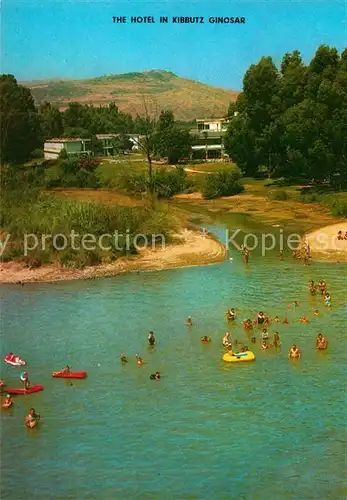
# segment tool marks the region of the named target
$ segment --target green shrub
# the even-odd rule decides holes
[[[241,177],[242,175],[240,169],[235,166],[220,169],[220,170],[215,173],[206,176],[202,187],[202,192],[204,199],[212,199],[224,196],[229,196],[237,194],[244,191],[244,186],[240,182]]]
[[[275,190],[277,191],[272,191],[270,194],[270,198],[273,200],[281,201],[285,201],[290,199],[290,197],[287,191],[283,190]]]
[[[347,217],[347,201],[337,199],[333,201],[332,202],[330,206],[332,214],[332,215],[340,217]]]

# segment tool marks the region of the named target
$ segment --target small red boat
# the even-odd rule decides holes
[[[8,394],[15,395],[23,395],[30,394],[41,391],[44,389],[44,386],[40,385],[34,385],[27,389],[21,388],[23,389],[8,389],[7,387],[6,391]]]
[[[13,366],[24,366],[26,365],[26,361],[24,360],[19,356],[12,353],[10,353],[5,356],[4,361],[8,364],[12,365]]]
[[[61,372],[53,372],[52,375],[53,378],[61,378],[78,379],[82,379],[86,378],[87,374],[87,371],[73,372],[65,372],[59,371]]]

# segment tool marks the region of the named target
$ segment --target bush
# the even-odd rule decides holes
[[[224,196],[229,196],[237,194],[244,191],[244,186],[240,182],[241,176],[241,172],[239,168],[235,166],[223,168],[215,173],[207,175],[203,184],[202,188],[202,192],[204,199],[212,199]]]
[[[58,187],[96,188],[100,187],[100,182],[96,173],[96,169],[99,163],[98,160],[88,157],[75,157],[59,161],[55,166],[46,169],[44,176],[45,178],[45,187],[49,188]]]
[[[339,200],[337,199],[333,201],[330,206],[332,214],[332,215],[342,217],[347,217],[347,201],[343,200]]]

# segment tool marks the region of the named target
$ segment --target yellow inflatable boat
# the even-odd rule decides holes
[[[223,355],[223,361],[228,362],[244,362],[251,361],[255,360],[255,356],[253,352],[249,351],[237,353],[234,353],[230,351]]]

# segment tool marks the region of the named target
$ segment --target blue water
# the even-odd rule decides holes
[[[218,265],[125,276],[93,281],[2,287],[1,355],[13,351],[27,359],[30,380],[45,385],[44,391],[33,395],[16,397],[13,409],[1,412],[1,498],[70,499],[265,499],[345,499],[347,489],[344,481],[346,470],[346,267],[338,264],[317,264],[306,267],[290,260],[280,263],[275,255],[253,256],[247,269],[236,254],[234,260]],[[227,307],[235,307],[239,315],[236,324],[230,327],[234,338],[251,345],[241,325],[242,320],[263,310],[270,315],[288,315],[290,325],[274,325],[269,331],[279,330],[284,345],[280,352],[260,352],[259,340],[255,346],[256,362],[231,365],[222,363],[221,339],[227,328],[224,313]],[[88,370],[88,379],[68,385],[65,380],[51,379],[50,373],[68,364],[75,370]],[[320,296],[309,297],[307,282],[326,278],[334,307],[326,309]],[[20,387],[19,369],[1,363],[1,376],[10,387]],[[29,431],[24,427],[23,419],[31,405],[44,417],[39,428]],[[315,351],[315,337],[321,331],[330,339],[327,352]],[[302,359],[291,363],[287,357],[288,348],[294,341],[302,348]],[[157,347],[151,352],[147,345],[147,332],[154,329],[157,339]],[[149,381],[149,375],[157,370],[163,374],[160,382]],[[305,326],[296,321],[302,313],[310,317],[311,323]],[[120,366],[119,355],[124,351],[130,360],[126,366]],[[212,336],[212,343],[204,346],[199,340],[202,335]],[[139,368],[134,361],[137,352],[147,363]],[[189,314],[193,317],[194,325],[190,330],[183,322]],[[300,308],[289,305],[294,300],[300,301]],[[312,315],[316,307],[320,312],[319,318]]]

